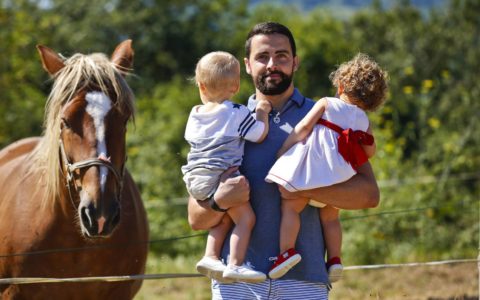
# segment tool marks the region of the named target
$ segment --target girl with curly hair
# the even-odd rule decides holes
[[[326,97],[319,100],[309,112],[295,127],[280,149],[277,155],[278,159],[266,177],[266,181],[276,183],[281,187],[291,192],[314,189],[343,182],[351,178],[359,167],[375,154],[376,147],[367,115],[365,111],[374,111],[385,101],[387,89],[387,73],[380,68],[378,64],[366,55],[360,53],[351,60],[340,65],[338,69],[330,74],[330,78],[337,91],[336,97]],[[280,255],[273,258],[274,263],[268,275],[273,279],[281,277],[301,260],[301,256],[294,248],[300,228],[300,213],[307,204],[318,207],[327,249],[327,266],[330,282],[335,282],[341,278],[343,268],[340,258],[342,235],[339,217],[339,209],[316,201],[304,199],[282,199],[282,218],[280,228]]]

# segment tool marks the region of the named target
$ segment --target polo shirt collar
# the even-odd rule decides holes
[[[305,100],[305,97],[299,92],[297,88],[294,88],[294,91],[285,105],[287,105],[288,102],[292,102],[298,106],[296,107],[300,107],[304,104]],[[247,106],[249,110],[254,111],[258,101],[256,99],[256,95],[254,94],[249,97]]]

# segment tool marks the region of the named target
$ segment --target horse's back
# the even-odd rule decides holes
[[[26,154],[30,153],[37,145],[41,138],[39,137],[30,137],[28,138],[22,139],[11,144],[0,150],[0,167],[13,159]]]
[[[0,197],[0,217],[2,216],[2,212],[4,213],[6,209],[5,206],[11,197],[13,192],[18,189],[18,187],[24,176],[28,165],[27,157],[36,146],[41,139],[37,137],[33,137],[29,138],[26,138],[13,143],[7,146],[0,151],[0,194],[3,197]]]

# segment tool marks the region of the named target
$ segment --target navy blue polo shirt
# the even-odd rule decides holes
[[[256,223],[252,233],[245,261],[257,270],[267,274],[272,264],[269,258],[279,255],[279,232],[281,216],[281,200],[277,185],[273,183],[268,183],[264,180],[269,170],[276,160],[276,154],[283,143],[293,128],[307,113],[314,106],[314,101],[303,96],[296,88],[294,92],[280,112],[272,111],[269,117],[269,131],[265,140],[261,143],[246,142],[243,162],[240,171],[248,180],[251,188],[250,201],[256,216]],[[281,278],[328,283],[328,276],[324,262],[325,249],[321,226],[317,208],[307,206],[301,214],[301,229],[297,240],[296,247],[302,257],[302,261]],[[229,238],[226,239],[222,253],[223,258],[228,257],[229,249]],[[256,102],[254,95],[250,97],[248,105],[249,109],[254,110]]]

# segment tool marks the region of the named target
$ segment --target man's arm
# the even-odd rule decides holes
[[[238,168],[238,167],[228,169],[221,177],[219,186],[213,197],[218,206],[223,209],[227,209],[233,206],[236,206],[249,200],[249,187],[248,182],[244,176],[230,177]],[[193,230],[206,230],[212,228],[220,222],[224,214],[224,213],[213,210],[207,201],[199,201],[189,196],[188,209],[188,217],[189,223]]]
[[[287,199],[292,198],[298,198],[298,197],[317,200],[317,201],[343,209],[360,209],[376,207],[379,203],[379,191],[373,171],[369,162],[367,162],[360,167],[357,174],[345,182],[326,187],[292,193],[291,193],[280,187],[280,191],[283,197]]]

